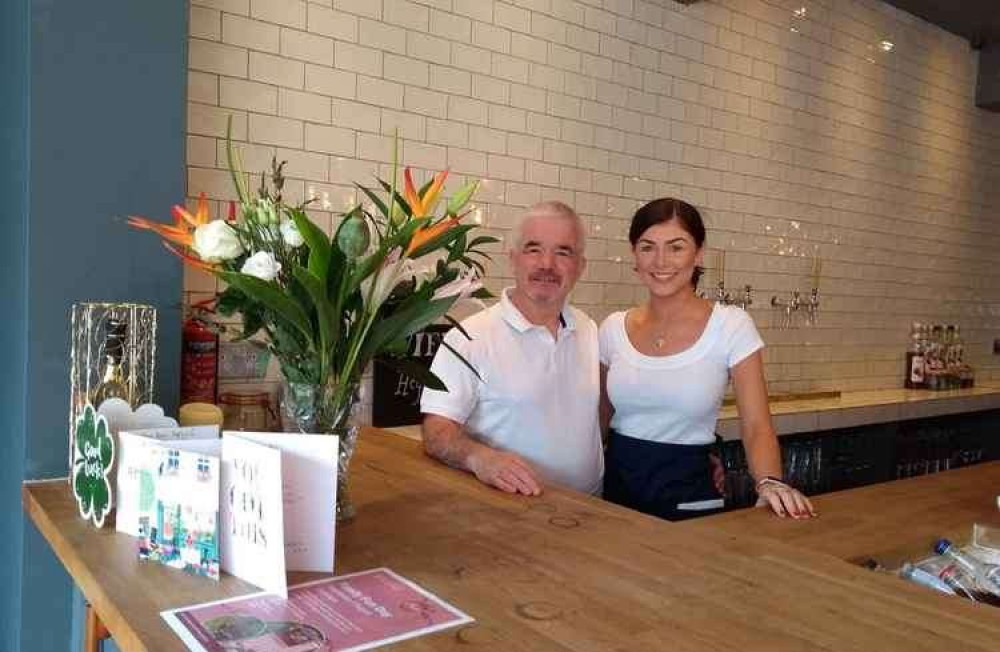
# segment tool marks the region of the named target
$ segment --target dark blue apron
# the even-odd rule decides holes
[[[709,455],[712,445],[684,445],[653,442],[623,435],[611,430],[605,454],[604,499],[644,513],[675,521],[722,512],[721,498],[713,484]]]

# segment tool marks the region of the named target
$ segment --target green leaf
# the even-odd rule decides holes
[[[471,240],[468,245],[468,249],[472,249],[480,245],[485,244],[490,244],[500,242],[499,238],[493,236],[484,235],[478,236]]]
[[[382,214],[388,219],[389,217],[388,212],[388,208],[384,202],[370,189],[359,184],[355,183],[356,186],[372,201]]]
[[[407,218],[412,217],[412,211],[408,204],[398,191],[393,192],[393,187],[388,183],[378,178],[379,182],[385,190],[391,197],[395,197],[396,202],[399,206],[401,210]]]
[[[397,358],[385,356],[378,359],[384,364],[416,380],[430,389],[442,391],[447,391],[447,387],[440,378],[433,374],[428,367],[412,358]]]
[[[309,249],[309,256],[308,267],[310,272],[319,279],[321,283],[325,284],[329,267],[331,244],[325,233],[318,226],[313,223],[303,211],[291,208],[288,212]]]
[[[310,296],[316,309],[320,336],[320,355],[324,360],[329,352],[329,347],[336,337],[335,330],[340,324],[335,321],[337,316],[332,313],[332,308],[327,297],[326,288],[323,282],[302,266],[296,265],[292,273],[306,289]]]
[[[464,253],[467,248],[467,235],[464,231],[455,240],[453,244],[449,249],[449,254],[446,261],[447,264],[451,264],[460,258]]]
[[[408,338],[402,338],[393,341],[384,347],[380,355],[384,357],[400,357],[408,355],[410,347],[410,343]]]
[[[250,194],[245,179],[239,152],[235,150],[232,141],[232,116],[227,117],[226,140],[226,144],[227,164],[235,186],[240,203],[246,205]]]
[[[259,310],[248,307],[242,311],[242,332],[236,341],[246,340],[254,336],[265,324],[264,314]]]
[[[350,295],[359,289],[362,281],[375,272],[385,259],[385,253],[381,251],[377,251],[365,258],[353,268],[347,287],[345,289],[345,297]]]
[[[481,276],[486,276],[486,271],[484,265],[478,261],[472,259],[467,256],[464,257],[459,260],[467,266],[475,268],[479,272]]]
[[[339,249],[339,247],[331,247],[331,254],[326,279],[328,297],[337,305],[342,304],[343,297],[339,295],[346,288],[346,284],[350,277],[350,263]]]
[[[217,296],[216,308],[216,312],[221,315],[227,317],[231,316],[239,312],[244,312],[246,308],[247,299],[245,295],[236,288],[229,286]]]
[[[235,272],[222,271],[218,272],[218,276],[231,285],[236,287],[245,294],[263,304],[279,317],[295,328],[305,337],[308,342],[313,342],[315,338],[306,313],[298,303],[285,294],[273,284],[251,276]]]
[[[367,340],[363,346],[358,357],[360,362],[365,362],[381,351],[387,345],[398,338],[407,337],[420,330],[441,318],[452,306],[459,296],[455,296],[424,302],[416,302],[406,307],[400,309],[390,316],[375,323],[369,333]]]
[[[467,203],[478,188],[480,182],[478,180],[469,182],[455,193],[451,197],[447,205],[447,214],[452,215],[458,214]]]

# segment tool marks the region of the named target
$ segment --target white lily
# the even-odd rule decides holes
[[[372,312],[376,311],[389,296],[398,284],[405,280],[414,279],[417,289],[434,274],[434,265],[429,262],[416,261],[402,256],[402,249],[398,246],[387,256],[382,265],[378,270],[362,282],[362,295],[367,304],[367,308]]]
[[[482,282],[474,268],[466,268],[453,280],[437,289],[433,295],[432,300],[437,300],[458,295],[457,301],[462,301],[468,298],[475,292],[483,287]]]

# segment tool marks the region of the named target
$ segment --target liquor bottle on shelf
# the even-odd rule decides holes
[[[945,365],[943,358],[943,330],[940,324],[936,324],[931,327],[925,358],[925,380],[927,389],[938,390],[944,389],[945,381],[944,377]]]
[[[93,391],[91,403],[97,408],[106,400],[110,398],[120,398],[128,402],[130,401],[124,370],[124,363],[125,345],[128,332],[127,323],[114,319],[109,319],[106,324],[105,332],[104,361],[104,368],[101,381]]]
[[[910,342],[906,354],[906,371],[904,381],[904,387],[911,389],[924,388],[925,379],[925,361],[921,338],[921,332],[922,326],[919,322],[914,322],[911,327]]]

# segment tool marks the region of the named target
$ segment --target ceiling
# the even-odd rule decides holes
[[[968,39],[973,46],[978,48],[987,43],[1000,42],[1000,1],[996,0],[884,0],[889,4],[926,20],[946,30]]]

